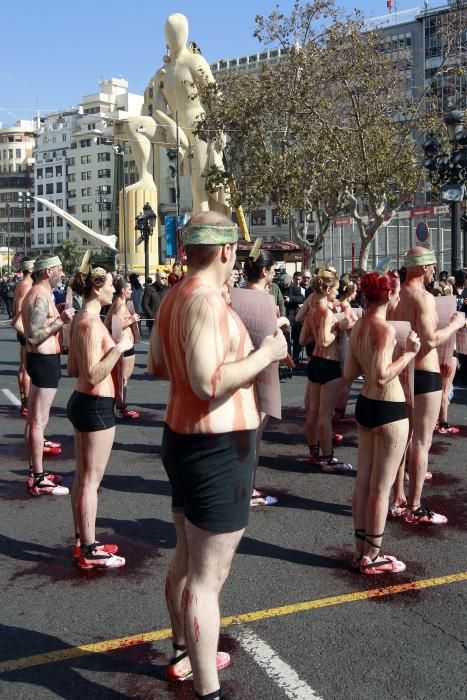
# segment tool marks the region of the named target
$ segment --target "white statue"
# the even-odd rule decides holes
[[[191,174],[192,204],[193,212],[213,210],[229,215],[230,211],[224,189],[211,193],[207,191],[205,177],[210,166],[214,164],[221,168],[223,144],[216,141],[206,143],[193,134],[194,126],[204,110],[197,93],[196,86],[214,81],[209,65],[201,55],[196,45],[192,43],[187,48],[188,22],[186,17],[178,12],[169,16],[165,25],[165,34],[169,54],[164,57],[164,64],[153,76],[146,91],[145,107],[152,116],[131,117],[115,124],[115,135],[129,138],[140,178],[130,189],[146,188],[151,189],[155,188],[153,177],[153,159],[152,144],[164,144],[167,149],[176,147],[177,141],[176,117],[178,119],[178,136],[180,164]]]

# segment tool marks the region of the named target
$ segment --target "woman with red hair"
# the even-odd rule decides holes
[[[397,360],[393,360],[393,353],[396,342],[394,327],[386,320],[388,308],[394,307],[399,300],[400,284],[398,277],[393,273],[379,274],[374,272],[363,275],[361,283],[361,289],[368,303],[367,313],[357,322],[352,330],[344,367],[344,378],[350,382],[363,373],[365,380],[361,393],[358,397],[355,412],[358,428],[358,468],[352,503],[355,532],[356,552],[352,566],[367,574],[397,573],[406,569],[405,564],[394,557],[381,554],[381,546],[388,509],[390,491],[406,448],[409,432],[408,409],[403,390],[398,376],[414,357],[420,348],[420,340],[412,330],[408,337],[405,350]]]

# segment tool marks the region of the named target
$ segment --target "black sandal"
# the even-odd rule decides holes
[[[177,674],[175,670],[176,665],[181,661],[187,658],[189,654],[186,645],[177,644],[173,642],[173,649],[176,651],[181,651],[182,653],[176,657],[172,657],[165,671],[165,677],[167,681],[174,682],[182,682],[192,677],[192,669],[187,674],[183,675]]]
[[[321,467],[324,472],[342,471],[345,472],[354,471],[353,465],[343,462],[334,457],[334,451],[329,455],[323,455],[320,459]]]
[[[360,567],[360,563],[362,559],[363,555],[363,551],[359,556],[355,555],[352,560],[351,566],[355,569],[359,569]],[[355,529],[354,532],[355,538],[361,540],[361,541],[365,541],[365,533],[364,529]]]
[[[210,693],[203,695],[198,694],[200,693],[195,693],[197,700],[231,700],[231,696],[224,693],[220,687],[219,689]]]

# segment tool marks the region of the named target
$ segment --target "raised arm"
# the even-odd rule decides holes
[[[49,321],[49,315],[50,307],[49,302],[44,296],[36,296],[31,310],[29,327],[29,331],[27,339],[30,345],[37,347],[53,335],[55,335],[65,324],[70,322],[75,312],[74,309],[67,309],[63,311],[60,317],[52,321]]]
[[[387,384],[400,374],[414,357],[420,349],[420,341],[417,335],[412,331],[408,334],[406,349],[396,360],[392,360],[394,349],[396,344],[395,335],[395,329],[391,326],[385,325],[384,330],[379,332],[380,334],[375,344],[376,350],[374,365],[374,370],[376,384],[381,387]]]
[[[94,323],[80,329],[79,350],[76,348],[80,355],[78,362],[80,377],[90,384],[94,386],[103,381],[110,373],[124,351],[131,348],[131,341],[125,337],[111,349],[102,357],[102,331]],[[69,352],[75,351],[75,345]]]
[[[436,318],[436,311],[435,302],[431,295],[425,296],[425,303],[419,305],[419,315],[418,330],[420,338],[422,353],[425,354],[447,342],[451,335],[465,326],[465,318],[463,314],[457,311],[451,316],[450,323],[442,329],[436,329],[433,318]]]

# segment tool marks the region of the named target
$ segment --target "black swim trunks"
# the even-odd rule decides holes
[[[123,353],[123,357],[130,357],[135,355],[135,352],[134,347],[133,347]]]
[[[58,388],[59,381],[61,376],[60,354],[41,354],[26,352],[26,370],[30,377],[33,385],[39,388]]]
[[[441,376],[439,372],[434,372],[422,370],[414,370],[414,395],[436,392],[442,390]]]
[[[172,508],[174,512],[183,512],[189,521],[202,529],[214,532],[234,532],[245,528],[248,523],[253,476],[253,467],[255,456],[255,430],[248,430],[217,434],[179,434],[172,430],[165,424],[161,452],[162,460],[172,487]]]
[[[26,346],[26,340],[24,336],[21,333],[17,332],[16,337],[21,346]]]
[[[370,430],[385,424],[408,418],[408,405],[404,402],[396,402],[370,399],[360,394],[357,399],[355,410],[355,418],[360,425]]]
[[[312,356],[308,362],[307,371],[307,375],[310,382],[323,385],[342,376],[340,362],[338,361],[326,359],[314,356]]]
[[[67,404],[67,415],[74,428],[80,432],[94,432],[108,429],[116,425],[116,420],[114,411],[115,403],[115,399],[111,397],[94,396],[74,391]]]

